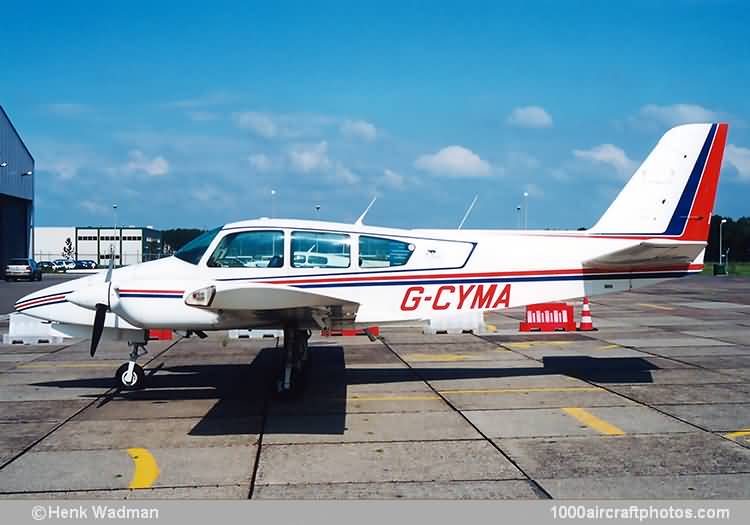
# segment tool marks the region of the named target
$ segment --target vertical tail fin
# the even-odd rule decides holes
[[[589,232],[595,234],[605,234],[647,236],[663,236],[682,240],[707,241],[709,224],[714,204],[728,128],[726,123],[690,124],[675,127],[666,132],[646,159],[594,227]]]

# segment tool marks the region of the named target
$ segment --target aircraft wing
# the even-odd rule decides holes
[[[214,287],[213,297],[208,305],[202,307],[240,315],[244,312],[250,313],[269,322],[293,320],[314,323],[322,328],[329,327],[337,321],[353,322],[359,307],[358,303],[344,300],[304,289],[281,285],[254,283],[239,284],[229,283],[216,283]]]
[[[692,263],[706,247],[707,243],[702,241],[679,241],[667,239],[650,239],[630,247],[603,254],[583,262],[583,267],[619,267],[636,269],[646,266],[651,267],[685,265]]]

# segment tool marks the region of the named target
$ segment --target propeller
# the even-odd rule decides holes
[[[103,332],[106,314],[109,308],[109,304],[97,303],[95,306],[95,313],[91,339],[90,356],[94,357]],[[107,299],[109,296],[109,289],[111,286],[111,279],[114,263],[114,247],[110,246],[110,252],[109,265],[104,282],[108,283],[107,292]]]
[[[96,307],[93,327],[91,339],[90,356],[94,357],[95,353],[103,331],[106,313],[109,306],[102,304],[97,304]]]

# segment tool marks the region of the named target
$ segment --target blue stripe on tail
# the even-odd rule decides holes
[[[695,196],[698,189],[711,147],[717,128],[717,124],[712,124],[711,128],[688,180],[684,188],[681,196],[674,213],[667,228],[661,235],[669,235],[680,236],[684,232]]]

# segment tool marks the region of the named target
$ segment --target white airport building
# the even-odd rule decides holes
[[[134,264],[162,257],[162,245],[161,232],[148,227],[69,227],[34,227],[34,257],[38,262],[66,258],[66,247],[70,239],[70,258],[80,260],[93,260],[99,265],[108,265],[111,251],[114,252],[115,264],[119,266]]]

